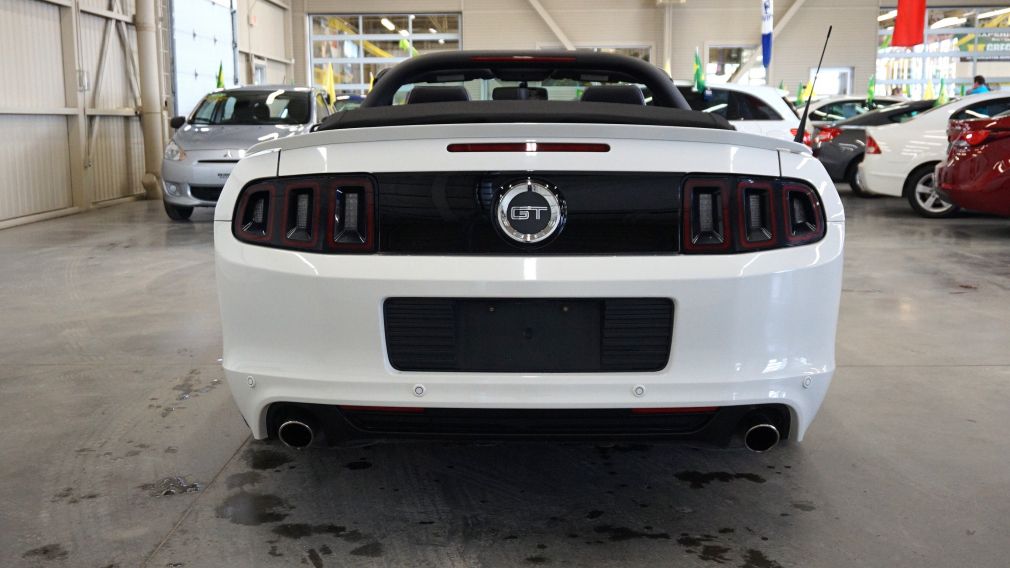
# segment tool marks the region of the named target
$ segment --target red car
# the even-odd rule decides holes
[[[967,209],[1010,217],[1010,113],[1004,113],[991,118],[959,121],[952,121],[948,130],[949,146],[947,160],[937,167],[935,174],[940,189],[953,203]]]

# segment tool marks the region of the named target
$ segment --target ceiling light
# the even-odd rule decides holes
[[[438,42],[440,44],[445,44],[445,39],[439,39]]]
[[[389,19],[384,17],[380,21],[381,25],[387,29],[388,30],[392,31],[396,29],[396,26]]]
[[[880,22],[886,21],[895,18],[897,15],[897,10],[892,10],[877,17],[877,21]]]
[[[428,31],[433,34],[437,34],[439,32],[434,28],[430,28],[432,27],[428,28]]]
[[[982,19],[989,18],[1003,14],[1010,13],[1010,8],[1005,8],[1003,9],[999,9],[986,12],[982,13],[977,16],[978,19]]]
[[[937,21],[930,26],[931,29],[936,29],[960,25],[960,24],[964,24],[967,20],[963,17],[948,17]]]
[[[407,37],[410,35],[409,34],[408,30],[404,29],[401,29],[397,32],[403,37]]]

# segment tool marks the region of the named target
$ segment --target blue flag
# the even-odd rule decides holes
[[[766,69],[770,66],[772,55],[773,16],[773,0],[762,0],[762,22],[761,26],[762,36],[762,61],[763,65]]]

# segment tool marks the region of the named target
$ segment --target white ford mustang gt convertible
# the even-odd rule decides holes
[[[664,72],[639,60],[609,54],[533,51],[440,53],[413,58],[384,73],[359,109],[332,115],[315,133],[259,144],[236,166],[223,191],[215,213],[216,266],[224,337],[223,364],[232,393],[255,438],[278,438],[289,446],[339,445],[354,439],[428,437],[693,439],[724,446],[736,440],[759,452],[783,439],[801,440],[822,403],[834,370],[834,345],[842,275],[844,219],[839,196],[824,169],[804,145],[735,131],[723,118],[691,110]]]

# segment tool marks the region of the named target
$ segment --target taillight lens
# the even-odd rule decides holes
[[[374,252],[376,239],[375,220],[375,194],[373,181],[366,177],[305,177],[258,181],[244,188],[240,195],[233,218],[233,233],[240,241],[278,248],[305,250],[316,252]]]
[[[756,177],[692,176],[684,181],[682,195],[682,253],[691,254],[747,252],[807,244],[822,239],[826,230],[826,221],[821,201],[815,189],[799,182]]]
[[[811,139],[809,131],[804,131],[802,141],[803,139],[803,144],[810,146],[811,144]],[[798,128],[791,128],[790,131],[792,138],[795,139],[795,137],[798,132]]]
[[[815,143],[825,143],[829,142],[842,133],[842,129],[839,128],[826,126],[820,129],[815,138]]]
[[[961,136],[961,139],[969,145],[972,146],[977,146],[983,144],[990,137],[991,131],[987,130],[973,130],[964,132]]]
[[[881,150],[877,142],[873,137],[868,135],[866,141],[865,154],[880,154]]]

